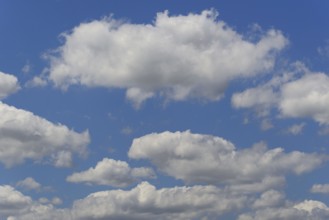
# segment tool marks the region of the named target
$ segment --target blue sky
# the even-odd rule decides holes
[[[0,182],[0,219],[32,219],[225,219],[250,220],[329,219],[328,141],[329,129],[329,56],[328,3],[324,1],[219,1],[162,1],[107,1],[71,0],[35,1],[0,0],[0,168],[2,175]]]

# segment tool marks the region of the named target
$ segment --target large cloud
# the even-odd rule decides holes
[[[170,188],[157,189],[152,185],[144,181],[136,187],[129,191],[116,190],[99,192],[92,194],[85,198],[74,203],[72,211],[72,216],[76,219],[147,219],[200,219],[203,217],[219,216],[224,213],[238,209],[245,206],[246,198],[237,196],[228,195],[218,188],[211,186],[178,187]]]
[[[216,187],[211,186],[178,187],[157,189],[152,185],[146,182],[143,182],[134,188],[126,191],[122,190],[118,190],[102,191],[90,194],[86,198],[74,201],[72,209],[56,209],[50,205],[45,206],[31,200],[31,198],[24,196],[18,192],[20,196],[28,200],[24,210],[20,210],[16,208],[16,212],[10,212],[2,216],[12,215],[7,220],[25,220],[40,219],[44,220],[57,219],[80,220],[103,220],[107,219],[118,220],[146,220],[157,219],[161,220],[178,219],[218,219],[218,217],[228,212],[241,209],[246,206],[248,199],[244,196],[238,196],[230,194]]]
[[[18,83],[18,81],[16,77],[12,75],[1,72],[0,73],[0,100],[5,98],[9,95],[17,91],[20,87]]]
[[[287,153],[281,148],[268,149],[264,144],[260,143],[251,148],[236,150],[233,144],[219,137],[199,134],[193,134],[188,131],[171,133],[173,132],[154,133],[143,136],[134,140],[128,153],[129,157],[136,159],[148,159],[161,171],[178,179],[181,179],[188,183],[233,184],[248,184],[243,187],[248,187],[255,188],[249,184],[262,183],[271,185],[271,182],[280,182],[280,178],[285,174],[290,173],[300,174],[311,170],[319,166],[325,159],[322,155],[304,153],[297,151]]]
[[[287,40],[279,31],[271,30],[259,37],[259,41],[255,42],[248,41],[246,37],[236,32],[222,21],[217,21],[217,11],[204,11],[200,14],[193,14],[174,16],[169,16],[168,12],[158,13],[153,24],[131,24],[109,18],[81,24],[68,33],[64,34],[65,42],[58,50],[59,54],[55,56],[50,56],[51,61],[49,78],[53,81],[55,85],[64,89],[73,84],[80,84],[92,87],[120,88],[127,89],[126,96],[138,107],[144,100],[153,96],[158,92],[168,100],[184,100],[190,98],[202,98],[208,100],[217,100],[222,96],[228,81],[240,77],[249,77],[270,70],[274,65],[276,53],[285,47]]]
[[[305,201],[295,204],[288,202],[286,205],[277,207],[261,207],[261,209],[258,209],[252,213],[248,214],[243,214],[239,216],[238,220],[294,220],[298,219],[309,220],[327,220],[329,217],[329,208],[323,203],[319,201],[309,200],[305,200]]]
[[[107,185],[117,187],[126,187],[136,182],[142,178],[154,178],[156,173],[150,168],[145,167],[135,168],[131,168],[127,163],[123,161],[119,161],[107,158],[104,158],[102,161],[98,162],[95,168],[89,168],[88,170],[73,174],[67,177],[67,181],[76,183],[83,182],[88,184]]]
[[[312,72],[300,63],[297,63],[296,67],[293,71],[274,77],[268,82],[259,85],[254,88],[250,88],[242,92],[234,94],[232,97],[232,105],[237,108],[253,108],[260,112],[267,112],[272,108],[276,108],[279,112],[280,116],[284,117],[299,118],[311,117],[311,118],[320,124],[329,124],[329,77],[327,74],[319,72]]]
[[[88,132],[78,133],[69,129],[65,126],[60,124],[54,124],[30,112],[13,107],[0,102],[0,162],[8,167],[19,164],[27,160],[42,160],[43,158],[47,158],[53,162],[55,166],[61,167],[70,166],[71,164],[72,154],[76,153],[77,154],[83,156],[86,154],[86,146],[90,141]]]
[[[7,185],[0,185],[0,217],[6,216],[14,214],[17,214],[27,209],[32,202],[32,198],[25,196],[21,193],[17,191],[12,187]]]

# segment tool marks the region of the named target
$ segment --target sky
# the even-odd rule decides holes
[[[57,219],[80,220],[139,220],[143,219],[234,220],[270,220],[315,219],[324,220],[329,218],[329,64],[329,42],[328,15],[329,1],[264,1],[258,0],[206,1],[166,1],[44,0],[0,0],[0,219],[15,220],[44,220]]]

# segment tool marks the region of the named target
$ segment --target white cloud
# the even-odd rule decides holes
[[[12,187],[7,185],[0,185],[0,217],[2,216],[6,216],[19,213],[23,211],[28,208],[28,207],[32,202],[31,198],[23,195],[23,194],[17,191]]]
[[[282,116],[295,118],[300,117],[310,117],[321,124],[329,124],[329,78],[326,74],[322,73],[312,73],[305,75],[299,79],[288,83],[282,86],[282,97],[279,104],[279,108],[281,112]]]
[[[80,133],[70,130],[66,126],[59,124],[54,124],[30,112],[10,106],[0,102],[0,162],[9,167],[22,163],[26,160],[31,160],[38,161],[49,158],[57,166],[65,166],[70,164],[64,162],[69,159],[66,155],[77,154],[81,156],[86,155],[87,151],[86,147],[90,142],[88,130],[82,133]]]
[[[151,178],[155,177],[154,171],[150,168],[145,167],[135,168],[131,168],[127,162],[105,158],[102,161],[98,162],[95,168],[89,168],[88,170],[73,174],[67,177],[67,181],[76,183],[83,182],[90,184],[107,185],[117,187],[126,187],[136,182],[140,179]]]
[[[165,188],[157,190],[154,186],[144,181],[136,187],[129,191],[116,190],[93,193],[84,199],[74,202],[72,213],[75,219],[162,219],[200,219],[204,217],[213,215],[218,216],[226,212],[238,209],[244,206],[246,201],[245,197],[240,197],[228,196],[219,189],[211,186],[176,187],[172,188]]]
[[[25,86],[29,88],[38,87],[45,87],[48,83],[48,81],[42,77],[38,76],[33,77],[30,81],[26,82]]]
[[[276,76],[268,82],[246,90],[240,93],[237,93],[232,96],[232,105],[237,108],[252,108],[259,112],[264,112],[268,113],[271,108],[275,108],[278,110],[281,117],[298,118],[311,118],[320,124],[329,125],[329,77],[327,74],[318,72],[312,72],[306,68],[303,64],[297,62],[295,65],[295,69],[288,73],[284,73],[280,76]]]
[[[329,192],[329,184],[314,184],[311,189],[311,192],[314,193],[319,193],[328,194]]]
[[[0,72],[0,100],[1,100],[5,98],[11,94],[14,93],[20,89],[20,87],[18,81],[16,77],[10,74],[5,74],[7,73]]]
[[[137,159],[148,159],[161,171],[171,176],[189,183],[229,184],[234,185],[260,183],[265,181],[265,178],[272,177],[280,177],[288,173],[302,174],[302,173],[313,170],[325,161],[324,156],[294,151],[286,154],[282,148],[267,149],[265,145],[261,143],[249,148],[237,150],[232,143],[219,137],[199,134],[193,134],[189,131],[172,133],[167,131],[162,133],[152,133],[136,139],[134,139],[128,154],[130,158]]]
[[[306,124],[305,123],[301,123],[299,124],[295,124],[289,127],[287,131],[289,133],[295,135],[301,134],[301,133],[303,130]]]
[[[27,190],[34,190],[38,191],[41,190],[42,187],[41,184],[36,181],[31,177],[28,177],[23,180],[17,182],[16,185],[18,187],[20,187]]]
[[[306,200],[300,203],[294,204],[290,202],[286,202],[286,204],[282,206],[276,207],[261,207],[252,213],[247,214],[243,214],[239,216],[238,220],[294,220],[298,219],[309,220],[327,220],[329,216],[329,208],[323,203],[319,201],[310,200]]]
[[[53,197],[50,201],[48,198],[42,197],[38,199],[38,202],[41,204],[49,204],[56,205],[60,205],[64,202],[58,197]]]
[[[25,65],[22,67],[21,71],[25,74],[27,74],[31,71],[32,67],[32,66],[28,60]]]
[[[193,14],[174,16],[170,16],[168,12],[158,13],[153,24],[133,24],[117,21],[110,17],[81,24],[68,33],[63,34],[65,42],[58,50],[58,54],[49,56],[50,61],[49,78],[56,86],[65,89],[72,84],[80,84],[92,87],[122,88],[127,90],[126,96],[137,108],[145,100],[159,94],[167,100],[185,100],[191,98],[200,98],[208,100],[217,100],[221,98],[229,80],[241,77],[249,77],[269,71],[274,66],[276,54],[287,45],[287,39],[278,31],[272,29],[260,37],[258,42],[247,41],[245,37],[234,30],[222,21],[217,20],[217,11],[204,11],[200,14]]]
[[[253,208],[260,208],[275,207],[283,204],[284,203],[285,195],[281,192],[274,190],[270,190],[261,194],[260,198],[259,198],[252,204]]]

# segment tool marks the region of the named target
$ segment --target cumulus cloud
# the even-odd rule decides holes
[[[325,161],[324,156],[296,151],[287,153],[281,148],[268,149],[262,142],[250,148],[237,150],[232,143],[219,137],[200,134],[194,134],[189,131],[172,133],[167,131],[162,133],[152,133],[136,139],[134,139],[128,154],[130,158],[137,159],[149,159],[160,171],[189,183],[228,184],[249,184],[263,182],[269,177],[279,177],[287,173],[301,174],[305,172],[313,170]]]
[[[51,160],[54,165],[60,167],[69,165],[67,160],[71,161],[71,154],[77,154],[81,156],[86,155],[87,151],[86,147],[90,141],[88,130],[82,133],[78,133],[69,129],[65,126],[60,124],[54,124],[30,112],[10,106],[0,102],[0,162],[9,167],[22,163],[26,160],[30,160],[39,161],[45,159]]]
[[[240,209],[246,205],[248,199],[244,196],[239,196],[231,195],[214,186],[205,186],[179,187],[156,189],[156,187],[146,182],[142,182],[134,188],[126,191],[122,190],[112,190],[93,193],[82,199],[74,201],[72,209],[56,209],[51,205],[44,205],[34,202],[27,211],[13,214],[7,220],[29,220],[40,219],[44,220],[57,219],[80,220],[97,220],[111,219],[148,220],[155,219],[164,220],[175,219],[179,220],[192,219],[218,219],[218,217],[228,212]]]
[[[287,83],[282,86],[282,97],[279,104],[279,108],[283,116],[288,117],[310,117],[321,124],[329,124],[329,78],[326,74],[322,73],[313,73],[311,74],[307,74],[300,78],[294,81]]]
[[[187,15],[170,16],[168,12],[158,13],[153,24],[132,24],[115,20],[110,17],[100,20],[95,20],[88,23],[83,23],[76,27],[70,32],[64,34],[64,44],[56,50],[58,55],[49,55],[50,64],[49,78],[56,86],[64,89],[74,84],[80,84],[90,87],[123,88],[127,90],[126,96],[137,107],[145,100],[159,94],[168,100],[185,100],[191,98],[200,98],[208,100],[217,100],[221,98],[228,82],[233,79],[241,77],[248,77],[268,71],[274,66],[276,54],[287,45],[287,40],[280,31],[272,29],[259,37],[259,41],[255,42],[248,41],[246,37],[238,33],[222,21],[217,21],[217,11],[211,10],[196,14],[191,13]]]
[[[172,188],[165,188],[157,190],[154,186],[144,181],[136,187],[129,191],[123,191],[119,190],[98,192],[90,195],[84,199],[76,201],[73,206],[72,213],[76,219],[200,219],[203,217],[214,215],[218,216],[226,212],[234,210],[243,207],[246,201],[245,197],[230,197],[226,195],[218,188],[211,186],[176,187]]]
[[[105,157],[102,161],[98,162],[94,168],[89,168],[88,170],[73,174],[67,177],[67,181],[76,183],[83,182],[90,184],[105,185],[117,187],[126,187],[136,182],[141,179],[150,178],[154,178],[156,173],[150,168],[145,167],[135,168],[131,168],[127,163],[123,161],[110,159]]]
[[[19,213],[22,212],[28,208],[28,207],[32,202],[31,198],[23,195],[23,194],[18,191],[16,191],[13,187],[6,185],[0,185],[0,217],[2,216],[6,216]]]
[[[328,219],[329,215],[329,208],[323,203],[319,201],[310,200],[306,200],[296,204],[289,202],[283,206],[277,207],[265,207],[267,208],[259,207],[263,209],[258,209],[252,213],[247,214],[243,214],[239,216],[238,220],[293,220],[297,219],[310,220],[324,220]]]
[[[262,193],[259,197],[242,195],[238,193],[219,188],[215,186],[203,185],[177,187],[159,189],[147,182],[142,182],[135,187],[129,190],[115,190],[101,191],[90,194],[85,198],[74,201],[72,207],[68,209],[59,209],[50,204],[50,200],[45,198],[41,199],[37,202],[15,190],[9,186],[0,186],[0,217],[10,220],[31,220],[38,219],[47,220],[56,219],[79,220],[94,220],[117,219],[142,220],[155,219],[164,220],[175,219],[179,220],[192,219],[219,219],[226,214],[233,213],[237,220],[290,220],[301,219],[312,220],[316,219],[321,220],[326,220],[329,216],[329,209],[323,202],[312,200],[306,200],[302,202],[292,202],[285,199],[285,195],[281,192],[274,190],[269,190]],[[53,198],[54,204],[57,199]]]
[[[319,193],[328,194],[329,192],[329,184],[314,184],[311,189],[311,192],[314,193]]]
[[[23,180],[17,182],[16,185],[18,187],[20,187],[27,190],[34,190],[38,191],[41,190],[42,187],[43,186],[31,177],[28,177]]]
[[[11,94],[16,92],[16,91],[20,89],[20,87],[18,81],[16,77],[10,74],[4,73],[0,71],[0,100],[1,100],[5,98]]]
[[[240,93],[235,93],[232,97],[232,105],[236,108],[252,108],[259,112],[269,112],[270,108],[275,108],[278,110],[281,117],[298,118],[304,118],[308,117],[323,125],[329,125],[329,77],[327,74],[319,72],[312,72],[301,63],[297,63],[294,70],[275,77],[267,83],[261,84],[254,88],[250,88]]]

